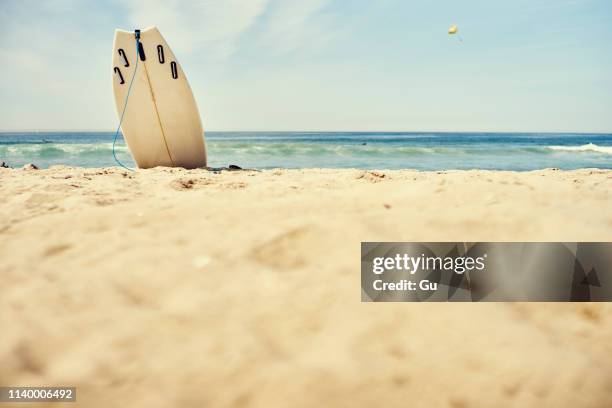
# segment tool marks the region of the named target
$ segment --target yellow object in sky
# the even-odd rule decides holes
[[[458,31],[458,29],[456,25],[452,25],[448,30],[448,34],[451,35],[456,34]]]

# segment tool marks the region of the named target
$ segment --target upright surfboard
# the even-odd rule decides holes
[[[115,30],[112,63],[113,87],[117,112],[120,117],[123,112],[130,83],[136,69],[121,127],[122,132],[133,158],[139,168],[149,168],[159,166],[194,168],[206,166],[206,155],[203,130],[198,108],[189,84],[181,67],[172,51],[156,27],[150,27],[140,32],[140,48],[137,52],[135,31]]]

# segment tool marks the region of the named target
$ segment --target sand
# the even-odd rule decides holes
[[[78,403],[52,406],[125,407],[309,406],[512,407],[612,407],[612,304],[486,303],[362,303],[360,299],[360,241],[612,241],[612,171],[601,170],[513,172],[461,171],[434,172],[337,170],[281,170],[213,173],[202,170],[152,169],[133,173],[117,169],[86,169],[57,167],[47,170],[0,169],[0,385],[76,385]]]

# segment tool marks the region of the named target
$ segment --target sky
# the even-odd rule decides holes
[[[0,0],[0,130],[115,130],[117,122],[111,83],[112,42],[115,28],[129,29],[157,26],[177,56],[193,89],[206,130],[398,131],[612,132],[612,0],[445,0],[433,1],[385,0],[48,0]],[[450,25],[457,24],[462,40],[446,33]]]

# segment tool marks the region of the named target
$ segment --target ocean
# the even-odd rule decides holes
[[[511,133],[391,132],[206,132],[206,144],[210,167],[223,167],[233,164],[246,168],[266,169],[273,168],[337,168],[438,170],[459,169],[480,169],[524,171],[547,168],[573,169],[584,168],[612,168],[612,134]],[[87,167],[101,167],[116,166],[112,153],[113,132],[2,132],[0,136],[0,160],[12,167],[19,167],[31,162],[42,168],[56,165]],[[126,166],[135,167],[124,142],[121,138],[116,147],[117,156]]]

